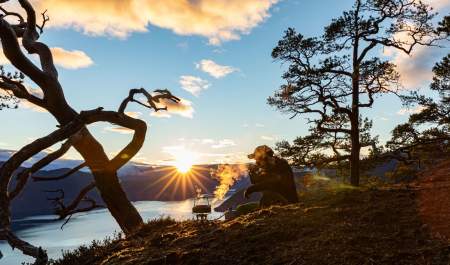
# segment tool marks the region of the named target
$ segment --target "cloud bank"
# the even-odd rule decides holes
[[[397,70],[400,75],[400,80],[405,89],[419,89],[427,85],[432,79],[432,69],[435,63],[445,56],[448,52],[448,44],[443,41],[442,45],[447,48],[420,46],[416,46],[410,56],[393,48],[388,48],[384,50],[384,55],[392,58],[392,62],[397,65]],[[431,6],[436,11],[441,13],[442,10],[450,7],[450,2],[447,0],[424,0],[423,2]],[[409,43],[412,41],[411,37],[404,34],[399,34],[395,36],[395,38]],[[442,11],[441,15],[445,15]]]
[[[218,45],[225,41],[236,40],[243,34],[247,34],[254,28],[270,16],[269,9],[280,0],[195,0],[76,0],[34,0],[33,3],[40,12],[47,9],[51,19],[48,27],[65,28],[74,28],[86,34],[93,35],[105,35],[123,38],[134,32],[144,32],[148,30],[148,26],[151,25],[170,30],[179,35],[194,35],[206,37],[211,45]]]
[[[66,50],[60,47],[51,47],[50,49],[52,53],[55,65],[68,69],[73,70],[81,68],[85,68],[90,66],[94,63],[92,59],[84,52],[79,50],[71,50],[73,51]],[[11,63],[5,56],[2,50],[0,48],[0,65],[6,65]]]

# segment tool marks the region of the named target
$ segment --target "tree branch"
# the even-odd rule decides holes
[[[10,78],[6,75],[3,72],[0,76],[0,89],[2,89],[6,91],[11,91],[15,97],[26,100],[33,104],[46,109],[46,105],[45,101],[29,93],[28,91],[21,81],[17,81]]]
[[[61,194],[57,197],[47,198],[54,203],[55,207],[55,212],[59,217],[60,220],[64,219],[67,217],[77,213],[90,211],[96,208],[104,207],[97,204],[94,200],[87,197],[87,193],[88,193],[96,187],[95,182],[91,182],[81,190],[77,196],[71,201],[71,203],[66,206],[64,202],[65,194],[63,190],[59,189],[55,191],[46,191],[49,192],[57,192]],[[82,201],[89,202],[89,206],[81,208],[78,208]]]
[[[46,44],[37,41],[39,37],[39,33],[37,32],[36,15],[34,9],[28,0],[19,0],[20,4],[27,14],[27,25],[26,29],[22,38],[22,43],[25,49],[31,54],[38,54],[43,72],[52,78],[57,79],[58,73],[55,66],[53,61],[53,57],[49,48]],[[43,13],[44,18],[43,25],[38,27],[42,32],[45,23],[49,20]]]
[[[16,33],[8,22],[4,18],[0,18],[0,38],[3,50],[5,56],[15,67],[28,76],[40,86],[44,88],[45,81],[45,77],[42,71],[27,58],[23,53],[18,42]]]
[[[32,176],[33,181],[39,182],[44,181],[55,181],[64,179],[72,175],[80,170],[85,167],[86,167],[86,162],[83,162],[83,163],[71,169],[67,172],[60,176],[54,177],[44,177]]]
[[[160,99],[165,99],[170,100],[176,103],[177,103],[181,100],[180,99],[171,94],[167,89],[161,90],[154,90],[158,94],[154,96],[153,96],[149,93],[143,88],[139,88],[141,89],[131,89],[127,98],[125,98],[119,107],[118,112],[120,113],[124,113],[127,106],[130,102],[134,102],[139,104],[145,107],[150,108],[157,112],[161,110],[167,110],[167,107],[159,107],[155,104],[160,103]],[[144,104],[138,100],[134,99],[134,96],[138,94],[141,94],[146,97],[147,101],[149,105]]]
[[[60,148],[56,151],[49,154],[34,164],[29,168],[23,170],[16,176],[17,180],[16,186],[15,186],[14,190],[9,193],[9,196],[11,200],[15,198],[21,192],[28,180],[30,176],[43,168],[66,153],[72,145],[70,139],[62,144]]]

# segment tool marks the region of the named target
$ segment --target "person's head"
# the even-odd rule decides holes
[[[269,147],[265,145],[257,146],[253,153],[248,155],[249,160],[250,159],[254,159],[258,165],[259,164],[266,162],[266,161],[274,156],[274,151]]]

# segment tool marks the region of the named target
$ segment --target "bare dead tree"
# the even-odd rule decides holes
[[[171,94],[168,90],[157,90],[152,94],[143,89],[132,89],[128,97],[124,99],[117,111],[104,111],[102,107],[88,111],[77,112],[66,101],[62,87],[58,79],[58,73],[53,61],[52,53],[47,45],[38,41],[49,19],[45,12],[42,14],[43,20],[41,25],[37,24],[35,11],[28,0],[17,0],[26,15],[7,11],[1,4],[9,0],[0,0],[0,39],[4,55],[17,70],[17,73],[8,73],[2,68],[0,74],[0,89],[3,93],[0,102],[9,101],[3,107],[14,106],[18,99],[27,101],[46,110],[54,116],[59,125],[55,131],[44,137],[40,138],[25,146],[17,152],[0,167],[0,240],[5,240],[14,248],[19,249],[25,254],[36,258],[36,264],[47,264],[47,256],[45,251],[22,240],[15,235],[11,229],[10,210],[10,201],[20,194],[32,174],[63,155],[71,147],[78,151],[84,160],[82,164],[56,180],[66,177],[86,166],[90,169],[94,178],[93,182],[81,190],[79,195],[69,204],[65,206],[63,193],[52,201],[57,205],[57,212],[61,219],[68,217],[75,213],[90,210],[99,206],[87,196],[88,192],[96,188],[108,209],[126,235],[131,234],[143,224],[143,220],[135,208],[128,199],[118,180],[117,171],[135,156],[144,143],[147,127],[144,121],[128,116],[125,111],[129,103],[136,103],[155,111],[166,110],[160,105],[167,101],[179,102],[180,99]],[[91,134],[85,126],[97,122],[106,122],[127,128],[135,132],[131,140],[112,160],[108,158],[102,146]],[[63,142],[60,149],[52,153],[36,163],[32,167],[17,174],[17,183],[14,188],[10,187],[13,175],[22,164],[33,156],[59,142]],[[27,89],[23,82],[25,76],[31,79],[42,90],[43,98],[37,97]],[[30,55],[37,54],[41,65],[34,64],[22,51],[21,45]],[[146,98],[146,102],[139,101],[133,97],[140,93]],[[50,180],[33,177],[35,181]],[[88,206],[80,207],[81,202],[88,203]],[[17,18],[17,23],[10,22]]]

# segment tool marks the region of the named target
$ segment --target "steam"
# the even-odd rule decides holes
[[[224,164],[218,166],[217,170],[212,170],[211,175],[216,178],[219,182],[219,184],[216,188],[214,192],[215,199],[222,200],[233,184],[240,179],[243,175],[247,174],[247,165],[234,165]]]

